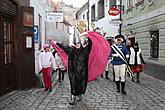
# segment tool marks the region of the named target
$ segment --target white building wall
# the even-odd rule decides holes
[[[117,35],[118,33],[119,28],[118,24],[116,27],[115,25],[110,23],[111,20],[114,19],[118,19],[119,17],[119,15],[115,16],[111,16],[108,14],[109,6],[109,0],[107,0],[107,4],[106,1],[106,0],[104,2],[105,11],[105,15],[104,18],[102,18],[96,21],[96,27],[99,27],[100,28],[102,32],[106,32],[106,36],[104,37],[113,37]],[[100,0],[90,0],[89,5],[90,6],[89,11],[89,16],[90,14],[89,18],[90,26],[89,24],[90,30],[92,30],[91,23],[91,8],[94,4],[96,8],[95,7],[96,11],[95,9],[96,18],[97,18],[98,10],[97,11],[98,7],[98,1]],[[117,4],[119,4],[118,1]]]
[[[42,19],[41,24],[41,33],[42,31],[41,36],[38,37],[41,37],[42,45],[45,43],[45,28],[46,16],[45,9],[46,11],[45,7],[45,3],[44,0],[39,0],[41,1],[35,0],[30,0],[30,6],[34,7],[34,25],[39,25],[39,15],[40,15]],[[38,43],[35,43],[35,48],[37,51],[38,47]]]
[[[41,24],[41,33],[42,31],[41,36],[37,36],[40,37],[41,37],[41,44],[42,42],[41,47],[45,42],[45,23],[46,19],[45,8],[45,4],[44,0],[30,0],[30,6],[34,7],[34,25],[39,25],[39,15],[40,15],[42,19]],[[34,46],[35,50],[35,73],[38,73],[39,69],[38,68],[38,56],[39,52],[38,47],[39,49],[39,44],[37,43],[35,43],[35,48]]]
[[[83,20],[83,15],[85,15],[85,19],[87,20],[87,18],[88,14],[87,16],[88,9],[86,9],[79,15],[78,20]]]
[[[46,22],[46,26],[47,30],[46,28],[47,32],[46,30],[46,36],[50,37],[52,40],[56,40],[58,42],[68,43],[69,38],[69,34],[68,29],[69,31],[69,25],[63,24],[65,23],[62,23],[58,22],[60,23],[52,22]]]

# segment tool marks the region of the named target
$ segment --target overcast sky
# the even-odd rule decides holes
[[[63,2],[67,4],[72,5],[75,7],[81,7],[89,0],[63,0]]]

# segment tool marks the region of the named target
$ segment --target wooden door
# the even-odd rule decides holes
[[[14,72],[14,57],[13,40],[13,25],[12,20],[9,19],[2,16],[0,16],[0,26],[1,24],[0,33],[0,66],[1,70],[0,74],[1,80],[1,95],[5,94],[13,90],[14,88],[14,78],[15,80],[14,75],[15,77]]]

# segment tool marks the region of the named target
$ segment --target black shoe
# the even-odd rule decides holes
[[[74,101],[72,101],[68,103],[71,105],[76,105],[78,103]]]
[[[81,101],[83,98],[81,95],[78,95],[77,101]]]
[[[135,81],[132,77],[132,82],[136,82]]]
[[[125,95],[128,93],[124,90],[120,92],[124,95]]]
[[[117,92],[120,93],[120,81],[115,81],[117,89],[116,93]]]
[[[52,89],[49,89],[49,92],[52,92]]]
[[[105,74],[107,80],[109,80],[108,73],[108,71],[106,71]]]
[[[120,90],[115,91],[118,93],[120,93]]]
[[[125,90],[125,82],[121,82],[121,93],[124,95],[128,94],[127,93]]]
[[[71,105],[76,105],[77,103],[77,99],[74,95],[74,98],[68,103]]]
[[[140,83],[140,81],[138,80],[135,82]]]

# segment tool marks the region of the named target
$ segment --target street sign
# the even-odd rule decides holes
[[[120,19],[112,19],[108,21],[110,22],[108,23],[115,25],[113,26],[117,26],[121,24],[122,23]]]
[[[64,18],[63,17],[63,13],[61,12],[47,12],[47,22],[63,22]]]
[[[116,16],[121,13],[120,12],[116,7],[112,7],[114,8],[110,8],[108,12],[110,14],[108,15],[115,16]]]
[[[38,43],[38,25],[34,25],[34,43]]]

